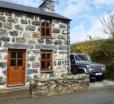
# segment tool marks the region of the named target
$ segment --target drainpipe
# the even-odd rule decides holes
[[[72,74],[70,72],[70,22],[68,22],[67,27],[67,46],[68,50],[67,48],[68,52],[67,50],[68,54],[67,52],[68,62],[68,70],[67,68],[68,72],[68,75]]]

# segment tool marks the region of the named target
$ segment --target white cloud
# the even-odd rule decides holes
[[[91,29],[87,34],[93,38],[94,39],[104,39],[109,38],[109,35],[104,33],[103,31],[103,27],[99,19],[97,22]]]
[[[80,13],[78,12],[82,12],[81,11],[80,7],[81,9],[81,5],[74,4],[70,4],[66,7],[68,8],[65,8],[64,13],[64,15],[68,17],[72,17],[74,15]]]
[[[100,39],[105,39],[109,38],[109,34],[105,34],[103,31],[103,26],[100,20],[101,19],[104,17],[107,19],[107,15],[106,15],[102,17],[97,20],[95,25],[93,25],[89,31],[86,30],[84,26],[84,25],[75,26],[71,31],[71,43],[73,43],[85,41],[90,40],[89,37],[93,37],[91,38],[95,40]]]
[[[86,36],[87,38],[86,34],[85,29],[83,25],[78,25],[80,26],[75,26],[71,31],[71,36],[70,34],[71,38],[71,43],[74,43],[84,41],[87,39]]]
[[[114,4],[114,0],[94,0],[93,2],[97,5],[104,5],[102,4],[110,5]]]
[[[57,9],[57,12],[61,13],[65,16],[70,17],[68,18],[73,18],[73,16],[77,16],[76,15],[85,11],[89,11],[90,9],[86,2],[88,0],[82,0],[78,1],[74,0],[67,0],[67,3],[66,0],[62,0],[64,1],[60,1],[59,0],[60,4]],[[61,6],[60,7],[60,5],[61,5]]]

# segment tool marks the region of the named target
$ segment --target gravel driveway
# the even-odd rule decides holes
[[[90,88],[93,88],[91,89],[96,88],[101,88],[110,86],[114,86],[114,81],[102,80],[104,81],[97,81],[90,83]]]

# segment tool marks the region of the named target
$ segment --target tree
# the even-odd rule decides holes
[[[103,26],[103,32],[110,35],[111,38],[114,38],[114,13],[110,13],[110,14],[106,16],[101,19],[101,22]]]

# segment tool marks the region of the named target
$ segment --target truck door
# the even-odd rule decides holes
[[[74,55],[70,55],[71,68],[71,74],[77,74],[76,65],[75,59]]]

